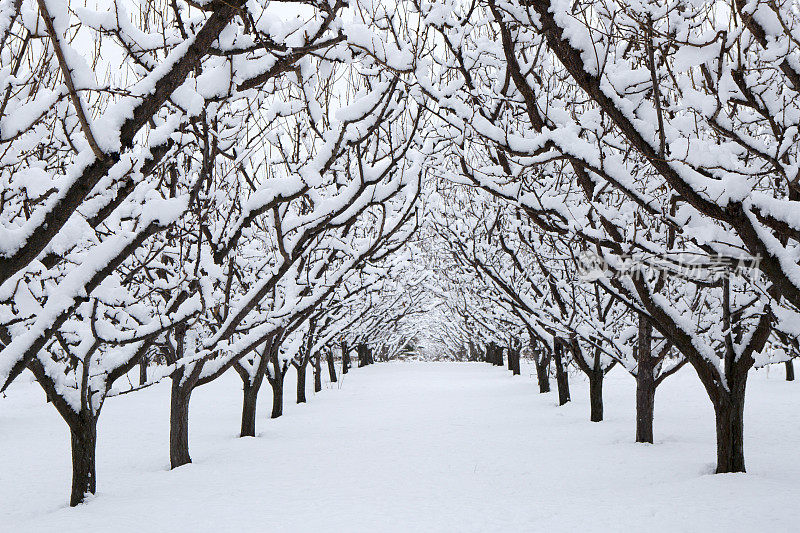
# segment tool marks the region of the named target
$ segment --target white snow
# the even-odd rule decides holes
[[[642,531],[793,531],[800,518],[800,461],[797,454],[800,430],[800,382],[784,382],[782,367],[754,372],[750,378],[745,425],[748,474],[712,475],[715,454],[713,411],[692,369],[685,368],[657,389],[654,445],[634,444],[634,382],[623,369],[611,371],[604,388],[606,422],[588,422],[587,383],[571,375],[573,403],[558,408],[554,393],[539,395],[531,367],[524,367],[522,378],[482,363],[386,363],[351,371],[339,387],[329,385],[315,396],[309,371],[309,404],[294,405],[294,372],[287,374],[285,414],[278,420],[267,420],[271,398],[268,384],[261,390],[257,438],[237,439],[242,382],[232,373],[193,393],[189,443],[194,464],[168,471],[168,383],[119,399],[109,398],[99,422],[98,493],[83,506],[67,508],[70,473],[68,432],[36,384],[19,379],[0,402],[0,517],[3,531]]]

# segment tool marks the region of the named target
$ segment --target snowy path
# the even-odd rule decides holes
[[[633,444],[633,380],[620,372],[610,374],[606,388],[606,423],[590,424],[584,381],[573,378],[573,404],[558,409],[553,395],[538,395],[526,369],[521,378],[482,364],[396,363],[358,369],[347,376],[341,389],[328,388],[301,407],[292,404],[294,375],[287,376],[287,410],[283,419],[267,421],[269,390],[262,391],[256,439],[237,439],[241,387],[233,374],[197,392],[192,401],[190,446],[195,463],[171,472],[166,469],[168,385],[107,403],[100,421],[98,459],[99,495],[78,509],[66,509],[69,475],[67,429],[33,384],[18,384],[0,405],[0,531],[226,531],[246,529],[277,531],[605,531],[648,526],[654,530],[703,530],[710,526],[729,531],[791,531],[800,518],[800,458],[800,383],[785,383],[774,373],[768,380],[763,371],[750,380],[746,426],[749,475],[708,476],[714,460],[712,412],[689,369],[665,384],[657,394],[656,446]]]

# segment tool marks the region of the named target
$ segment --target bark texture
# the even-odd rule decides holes
[[[714,406],[717,443],[717,464],[716,473],[726,473],[745,472],[744,445],[744,419],[745,381],[733,385],[731,392],[718,394],[712,401]]]
[[[590,420],[593,422],[599,422],[603,420],[603,396],[602,392],[603,388],[603,381],[604,375],[601,369],[600,371],[592,372],[589,376],[590,400]]]
[[[273,395],[273,400],[271,413],[270,417],[274,419],[282,416],[283,400],[283,393],[284,389],[283,384],[283,375],[278,377],[269,379]]]
[[[142,386],[146,384],[147,380],[147,361],[143,356],[139,363],[139,385]]]
[[[83,502],[87,494],[94,494],[96,490],[96,419],[92,416],[78,416],[70,426],[72,459],[72,482],[70,502],[70,506],[75,506]]]
[[[240,437],[254,437],[256,428],[257,402],[257,398],[259,387],[249,383],[245,382],[243,389],[243,400],[241,426]]]
[[[568,377],[563,359],[563,346],[561,342],[557,342],[555,346],[554,355],[554,359],[556,370],[556,376],[559,400],[559,405],[563,405],[570,401],[570,397]]]
[[[180,378],[173,378],[171,390],[170,427],[170,464],[173,469],[186,464],[191,463],[188,444],[188,421],[189,403],[191,395],[191,387],[187,387]]]
[[[656,386],[654,371],[654,362],[651,351],[652,327],[645,318],[639,317],[639,325],[637,355],[636,394],[636,442],[653,443],[653,429],[654,405]]]
[[[350,366],[350,361],[349,348],[346,342],[342,340],[341,344],[342,358],[342,374],[347,374],[349,370]]]
[[[314,357],[314,389],[315,393],[321,392],[322,388],[321,367],[321,354],[318,352]]]
[[[533,353],[537,377],[537,381],[540,393],[546,393],[550,392],[549,370],[550,362],[550,354],[543,350],[538,353],[535,349]]]
[[[337,377],[334,359],[333,354],[329,351],[326,356],[327,366],[328,366],[329,378],[332,384],[337,382]]]
[[[305,392],[306,386],[306,373],[307,361],[299,365],[295,365],[297,370],[296,404],[306,403],[306,396]]]

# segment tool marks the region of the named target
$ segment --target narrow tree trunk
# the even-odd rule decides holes
[[[514,366],[512,370],[514,375],[521,375],[521,364],[520,360],[521,354],[521,348],[517,348],[514,353]]]
[[[302,403],[306,403],[305,386],[306,388],[306,362],[297,367],[297,380],[296,397],[296,401],[298,404]]]
[[[653,443],[653,430],[654,404],[656,387],[652,372],[643,372],[640,366],[636,378],[637,383],[636,398],[636,442],[645,443]]]
[[[786,381],[794,381],[795,377],[794,369],[793,365],[793,361],[791,359],[785,362],[786,377]]]
[[[636,442],[653,443],[653,429],[654,405],[656,386],[654,372],[654,362],[651,351],[651,339],[652,327],[645,318],[639,316],[639,327],[637,353],[636,394]]]
[[[364,345],[360,343],[356,346],[356,351],[358,359],[358,368],[364,367],[366,363],[365,360]]]
[[[549,371],[549,366],[550,358],[545,354],[541,354],[541,360],[538,355],[534,353],[534,359],[537,376],[537,380],[540,393],[546,393],[550,392]]]
[[[315,393],[319,393],[322,389],[321,366],[321,355],[319,352],[315,355],[314,364],[314,389]]]
[[[245,382],[243,388],[243,401],[241,427],[240,437],[255,437],[257,406],[257,400],[258,392],[260,387],[249,383]]]
[[[334,360],[333,355],[330,351],[326,357],[329,374],[329,376],[331,383],[337,383],[337,377]]]
[[[514,356],[512,347],[508,347],[507,350],[507,370],[513,372],[514,368],[513,360]]]
[[[348,372],[350,365],[349,347],[345,341],[341,341],[342,361],[342,374],[346,374]]]
[[[70,505],[74,507],[83,502],[87,494],[94,494],[96,490],[96,470],[95,463],[96,441],[96,421],[90,413],[88,416],[80,416],[70,425],[72,458],[72,483]]]
[[[560,343],[556,343],[554,358],[556,370],[556,375],[559,400],[559,405],[563,405],[570,401],[570,396],[568,379],[568,375],[564,367],[562,356],[562,347]]]
[[[717,398],[713,399],[715,412],[717,447],[717,464],[716,473],[745,472],[743,437],[744,429],[743,425],[744,405],[744,384],[730,392],[721,392]]]
[[[603,420],[603,399],[602,395],[604,375],[602,369],[593,371],[589,375],[590,403],[590,420],[593,422],[599,422]]]
[[[271,418],[275,419],[282,415],[283,401],[283,376],[279,376],[274,379],[269,379],[273,395],[273,401],[271,414]]]
[[[191,395],[191,387],[181,385],[182,379],[178,377],[172,379],[170,418],[170,462],[173,469],[191,462],[188,445],[188,418],[189,402]]]
[[[144,357],[142,357],[139,363],[139,385],[142,386],[146,384],[147,380],[147,359]]]
[[[469,360],[474,362],[479,361],[479,354],[476,346],[474,342],[475,341],[470,340],[468,343],[469,351]]]

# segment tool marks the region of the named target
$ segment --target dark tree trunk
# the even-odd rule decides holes
[[[504,362],[503,353],[503,348],[500,346],[492,344],[492,358],[491,363],[495,366],[503,366]]]
[[[646,318],[639,316],[639,334],[637,352],[636,397],[636,442],[647,443],[653,443],[653,425],[656,385],[654,373],[654,362],[651,351],[652,327]]]
[[[793,361],[791,359],[785,362],[786,380],[787,381],[794,381],[795,377],[794,369],[793,365]]]
[[[636,398],[636,442],[645,443],[653,443],[653,432],[654,404],[656,387],[653,377],[652,369],[648,372],[644,372],[640,365],[636,378],[637,383]]]
[[[549,367],[550,359],[549,355],[543,352],[540,354],[534,353],[534,360],[536,371],[538,384],[540,393],[546,393],[550,392],[549,371]]]
[[[603,386],[603,381],[604,375],[602,369],[595,370],[589,374],[590,404],[590,420],[593,422],[599,422],[603,420],[603,398],[602,394]]]
[[[282,415],[283,401],[283,376],[278,376],[274,379],[270,378],[269,381],[273,395],[273,401],[271,413],[271,418],[275,419]]]
[[[555,348],[554,359],[556,370],[556,376],[559,400],[559,405],[563,405],[570,401],[570,396],[568,379],[568,375],[564,367],[562,355],[562,350],[563,348],[560,342],[557,342]]]
[[[255,437],[257,406],[257,399],[260,383],[257,385],[245,382],[243,388],[243,401],[241,427],[240,437]]]
[[[514,372],[514,365],[513,361],[514,357],[513,348],[508,346],[507,351],[507,370],[510,371]]]
[[[337,377],[334,360],[332,352],[328,352],[326,358],[329,373],[329,377],[332,384],[337,382]]]
[[[147,359],[144,357],[142,357],[139,363],[139,385],[142,386],[147,382]]]
[[[72,459],[72,484],[70,506],[75,506],[83,502],[87,494],[94,494],[96,490],[96,470],[95,463],[96,441],[96,419],[91,415],[76,417],[75,421],[70,424]]]
[[[188,444],[188,413],[192,387],[180,384],[183,380],[179,377],[174,377],[172,381],[170,415],[170,462],[173,469],[186,464],[191,463]]]
[[[306,384],[306,369],[307,363],[302,364],[297,366],[297,380],[296,397],[296,401],[298,404],[302,403],[306,403],[306,396],[305,392]]]
[[[731,392],[721,392],[712,400],[714,405],[716,426],[717,448],[717,464],[716,473],[722,473],[745,472],[744,447],[743,439],[744,429],[743,422],[744,416],[745,384],[743,379],[740,385],[732,387]]]
[[[714,415],[717,432],[717,474],[723,474],[731,472],[745,472],[744,459],[744,406],[745,388],[747,384],[747,368],[740,371],[730,369],[726,372],[729,390],[725,390],[720,387],[709,394],[714,405]]]
[[[342,340],[341,344],[342,358],[342,374],[346,374],[348,372],[350,365],[350,361],[349,348],[346,342]]]
[[[468,344],[469,348],[469,360],[472,361],[479,361],[480,358],[479,353],[475,344],[474,341],[470,340]]]
[[[316,353],[314,361],[314,389],[315,393],[319,393],[322,389],[321,366],[321,353]]]
[[[359,343],[356,348],[357,355],[358,359],[358,367],[360,368],[366,365],[366,361],[365,346],[363,343]]]

